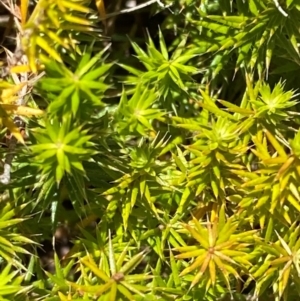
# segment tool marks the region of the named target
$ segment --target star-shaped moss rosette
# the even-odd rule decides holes
[[[34,155],[34,160],[39,166],[43,173],[46,174],[53,172],[57,183],[59,183],[66,172],[70,174],[75,171],[84,173],[84,169],[82,163],[82,161],[91,159],[89,158],[96,152],[91,148],[92,144],[90,141],[93,135],[88,135],[88,130],[83,130],[81,125],[73,128],[72,127],[72,122],[71,118],[64,118],[62,122],[56,119],[47,121],[45,127],[32,130],[37,143],[30,147]]]
[[[207,279],[206,288],[216,285],[217,278],[221,278],[226,284],[229,290],[231,281],[230,275],[233,275],[237,280],[241,277],[239,271],[248,269],[251,265],[248,259],[250,249],[254,234],[257,230],[252,230],[236,234],[239,223],[231,218],[226,219],[223,209],[221,210],[219,216],[202,224],[194,216],[190,224],[183,224],[183,226],[195,241],[188,246],[174,248],[174,250],[182,253],[174,257],[178,259],[185,259],[194,258],[179,275],[183,277],[189,274],[194,275],[190,289],[201,282],[202,277]],[[220,273],[216,272],[220,269]],[[196,271],[195,275],[193,273]]]
[[[76,290],[74,297],[80,296],[97,298],[102,297],[112,301],[119,300],[136,300],[136,295],[143,298],[145,297],[145,293],[150,291],[150,288],[143,284],[154,277],[148,273],[138,274],[133,273],[136,268],[145,258],[149,252],[148,248],[134,255],[129,256],[130,249],[128,244],[121,253],[116,256],[111,238],[109,238],[108,262],[101,259],[99,264],[96,263],[92,254],[87,257],[80,259],[78,268],[81,272],[81,278],[76,283],[72,282],[69,283],[72,288]]]

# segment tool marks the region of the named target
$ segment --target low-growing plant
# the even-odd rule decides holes
[[[300,2],[296,0],[205,0],[199,1],[183,0],[170,2],[148,1],[131,8],[120,9],[121,1],[105,5],[110,12],[114,6],[120,11],[107,13],[103,0],[68,0],[2,1],[14,25],[16,50],[12,51],[5,43],[5,33],[2,47],[6,55],[2,63],[3,74],[0,84],[0,120],[3,127],[2,170],[0,177],[0,300],[97,300],[101,301],[130,300],[205,300],[209,301],[222,300],[297,300],[300,295],[300,187],[299,80]],[[141,14],[144,10],[163,17],[152,31],[145,32],[142,40],[138,36],[138,18],[126,38],[115,18],[122,15]]]

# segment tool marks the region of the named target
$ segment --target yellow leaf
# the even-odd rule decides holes
[[[300,178],[300,169],[299,160],[297,160],[296,169],[297,174]]]
[[[104,26],[106,31],[106,13],[105,9],[104,2],[103,0],[96,0],[95,3],[99,13],[100,18],[102,19],[103,24]]]
[[[291,262],[288,262],[282,271],[281,276],[280,274],[279,287],[278,285],[279,293],[280,297],[281,297],[286,287],[287,283],[288,282],[291,269],[290,264],[291,266]]]
[[[218,204],[216,203],[215,202],[212,206],[211,217],[211,222],[214,222],[218,215],[218,211],[217,213],[218,208]]]
[[[53,23],[54,27],[55,28],[59,28],[61,24],[59,17],[56,10],[50,9],[47,10],[47,15],[49,19]],[[65,12],[66,10],[62,7],[64,6],[60,6],[60,8],[61,12]],[[62,8],[64,9],[61,9]]]
[[[228,271],[227,271],[225,266],[219,257],[215,256],[214,255],[213,259],[215,263],[220,270],[223,276],[226,283],[227,288],[230,289],[230,285]]]
[[[216,271],[215,262],[212,260],[210,260],[209,265],[210,278],[213,286],[215,285],[216,277]]]
[[[60,37],[55,33],[53,31],[49,30],[48,29],[43,27],[42,29],[45,34],[49,36],[48,37],[53,41],[56,42],[60,45],[67,49],[69,49],[69,45],[66,43],[68,42],[67,39],[63,39]]]
[[[10,88],[14,86],[13,84],[9,83],[8,82],[1,79],[0,82],[0,89],[5,89]]]
[[[266,217],[267,216],[263,215],[259,218],[259,221],[261,229],[264,229],[264,226]],[[268,198],[269,200],[269,197]]]
[[[9,114],[14,114],[24,116],[32,116],[43,115],[44,113],[44,111],[39,109],[22,106],[7,104],[2,104],[1,107]]]
[[[224,264],[224,266],[227,272],[230,272],[228,273],[233,274],[236,279],[238,279],[242,280],[240,276],[236,270],[231,266],[227,264]]]
[[[194,238],[198,241],[201,246],[207,249],[210,247],[209,244],[207,237],[204,237],[197,231],[190,226],[189,225],[185,225],[185,228],[190,232],[193,237]]]
[[[264,160],[263,159],[263,163],[267,165],[276,164],[282,164],[286,162],[286,157],[274,157],[276,158],[272,158]]]
[[[117,290],[117,284],[115,281],[112,285],[109,295],[109,299],[110,297],[109,301],[114,301],[116,300]]]
[[[61,301],[69,301],[69,300],[65,295],[60,292],[58,292],[59,297]]]
[[[81,262],[92,271],[95,275],[101,279],[106,282],[109,282],[110,278],[101,270],[97,267],[97,265],[91,260],[93,259],[89,257],[90,260],[81,259]]]
[[[284,210],[282,214],[283,217],[288,224],[292,224],[291,218],[290,217],[288,213],[289,212]]]
[[[207,257],[211,258],[210,257],[208,252],[205,252],[205,253],[199,256],[192,264],[183,270],[180,274],[180,276],[184,276],[184,275],[188,274],[197,268],[200,267]],[[176,258],[178,257],[176,256],[175,256]]]
[[[13,66],[10,68],[10,72],[12,73],[16,73],[31,72],[31,69],[29,65],[15,65],[17,66]]]
[[[63,1],[65,0],[61,1],[61,3],[64,7],[84,13],[89,13],[90,11],[91,10],[87,7],[74,3],[70,1]]]
[[[199,249],[198,246],[192,245],[194,246],[179,246],[172,249],[173,250],[175,250],[179,252],[189,252],[194,251]],[[174,257],[179,258],[177,257],[181,255],[177,255]]]
[[[11,96],[4,99],[1,99],[1,96],[0,98],[0,102],[5,103],[13,103],[17,101],[19,97],[20,96]]]
[[[36,38],[36,43],[53,58],[59,62],[63,62],[62,61],[60,57],[60,56],[55,49],[49,46],[49,42],[47,41],[43,38],[39,36],[37,37]]]
[[[206,251],[203,249],[199,249],[197,250],[191,251],[177,255],[176,256],[177,259],[182,259],[196,257],[200,256]]]
[[[294,197],[298,200],[299,203],[300,201],[300,196],[298,191],[298,187],[296,187],[296,185],[292,182],[289,184],[289,188]]]
[[[291,260],[291,257],[289,256],[285,256],[278,258],[270,262],[270,265],[274,266],[281,265],[281,264]]]
[[[283,192],[286,188],[289,182],[291,175],[291,173],[286,173],[285,175],[280,178],[280,191]]]
[[[217,236],[217,221],[215,220],[214,224],[208,223],[207,227],[208,231],[208,237],[209,245],[210,247],[214,247],[215,245],[216,240]]]
[[[230,257],[226,255],[221,252],[215,250],[214,253],[214,254],[223,260],[227,261],[233,264],[236,264],[236,262],[230,258]]]
[[[64,16],[65,20],[67,20],[69,22],[77,24],[84,25],[88,26],[91,25],[91,22],[88,20],[81,18],[73,16],[74,15],[65,14]]]
[[[275,229],[275,232],[279,239],[281,244],[289,256],[292,256],[293,255],[292,251],[288,245],[283,238],[279,235],[277,231]]]
[[[257,152],[258,157],[262,158],[263,160],[270,159],[271,157],[267,148],[258,138],[254,136],[252,139],[256,146]],[[254,150],[253,151],[254,153]]]
[[[34,23],[38,17],[41,11],[43,11],[45,9],[45,5],[48,4],[44,1],[38,1],[33,11],[30,15],[29,19],[26,25],[29,24],[34,24]]]
[[[290,156],[282,166],[278,172],[276,176],[276,179],[279,179],[282,175],[290,166],[293,162],[294,162],[295,158],[294,156]]]
[[[27,13],[28,9],[29,0],[21,0],[20,6],[21,16],[21,20],[22,26],[24,26],[26,22],[27,17]]]
[[[291,194],[289,194],[287,198],[287,199],[298,211],[299,213],[300,211],[300,207],[299,203],[295,197]]]
[[[2,122],[4,126],[6,126],[13,136],[15,136],[16,139],[23,144],[25,143],[22,135],[21,134],[19,129],[10,118],[2,118]]]
[[[191,284],[191,288],[195,286],[199,281],[202,276],[205,272],[208,266],[210,261],[211,261],[211,255],[208,255],[202,265],[200,270],[196,275]]]
[[[0,99],[2,103],[6,103],[10,102],[12,97],[23,88],[26,84],[27,83],[22,83],[15,85],[11,85],[7,88],[2,90],[1,93]]]
[[[268,139],[279,155],[279,156],[283,158],[287,158],[287,155],[285,151],[284,150],[284,149],[272,134],[272,133],[265,129],[265,131],[264,129],[266,135]]]
[[[26,53],[27,55],[30,68],[31,69],[33,73],[35,73],[37,72],[36,55],[36,39],[33,37],[31,37],[30,40],[30,44],[28,45]],[[23,44],[27,44],[26,43],[25,39],[24,41]],[[26,46],[25,47],[26,49]]]

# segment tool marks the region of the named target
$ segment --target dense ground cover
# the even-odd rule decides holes
[[[0,12],[2,76],[0,83],[0,118],[2,127],[0,206],[0,300],[164,300],[297,300],[300,294],[300,244],[299,231],[300,191],[299,74],[300,58],[299,54],[300,0],[275,0],[155,1],[141,2],[131,1],[51,0],[26,1],[2,0]]]

